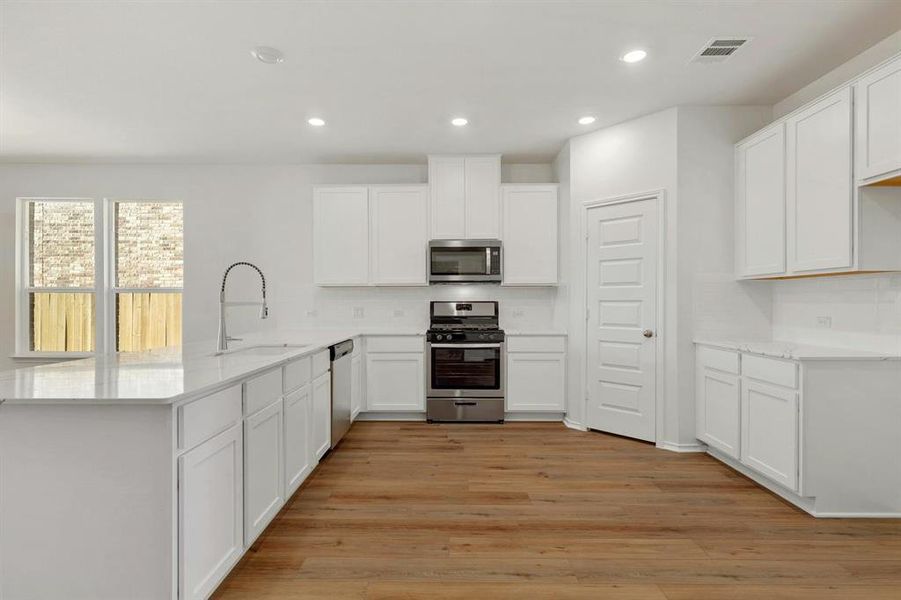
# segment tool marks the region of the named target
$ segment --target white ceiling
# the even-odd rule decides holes
[[[224,162],[421,162],[429,152],[502,152],[510,162],[548,161],[571,136],[677,104],[772,104],[900,28],[901,0],[628,1],[567,2],[487,1],[404,2],[172,1],[1,1],[0,8],[0,157],[1,161]],[[753,41],[724,64],[688,64],[700,47],[714,36],[753,36]],[[278,46],[287,56],[282,65],[263,65],[248,54],[255,45]],[[631,66],[617,59],[625,50],[646,47],[649,59]],[[461,114],[471,119],[468,128],[451,127],[448,119]],[[327,126],[313,129],[305,121],[314,115],[327,119]],[[599,117],[590,128],[575,123],[586,113]]]

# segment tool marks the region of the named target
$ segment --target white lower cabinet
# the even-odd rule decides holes
[[[698,408],[696,417],[698,438],[729,456],[738,459],[740,455],[740,417],[741,393],[739,379],[736,375],[732,375],[709,369],[701,369],[697,382]]]
[[[799,366],[796,362],[698,345],[696,357],[695,407],[696,417],[696,437],[722,455],[735,460],[787,489],[796,492],[800,489],[799,473],[800,453],[800,421]]]
[[[367,408],[371,411],[425,411],[424,369],[423,352],[385,352],[383,353],[367,353],[366,372],[366,385]]]
[[[740,459],[741,415],[741,390],[739,374],[739,358],[738,353],[700,347],[697,353],[696,386],[696,435],[698,439],[726,455],[736,459]]]
[[[798,393],[794,390],[749,379],[743,379],[742,386],[741,462],[789,489],[794,491],[798,490],[798,469],[799,441],[798,416]]]
[[[235,425],[178,458],[178,595],[180,599],[206,599],[242,555],[244,545],[243,526],[243,456],[241,423]]]
[[[547,412],[565,412],[565,378],[566,374],[565,339],[561,336],[508,336],[507,341],[508,349],[506,363],[506,407],[506,411]]]
[[[312,383],[312,430],[310,435],[313,460],[317,463],[330,448],[331,440],[331,374],[327,371],[314,379]]]
[[[289,497],[301,484],[312,469],[310,436],[311,432],[311,384],[306,384],[285,396],[284,401],[285,459],[285,496]]]
[[[245,476],[244,481],[245,543],[249,546],[265,528],[283,505],[285,497],[283,457],[284,433],[284,416],[282,398],[245,419]]]

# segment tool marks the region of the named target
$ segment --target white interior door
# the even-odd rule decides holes
[[[657,199],[648,199],[592,208],[587,211],[587,393],[588,397],[587,420],[590,428],[650,441],[656,440],[655,402],[656,372],[657,258]]]

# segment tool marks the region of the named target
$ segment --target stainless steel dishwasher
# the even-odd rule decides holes
[[[351,420],[351,387],[352,383],[351,366],[351,354],[353,350],[353,340],[346,340],[330,347],[331,369],[331,448],[335,448],[338,443],[350,428]]]

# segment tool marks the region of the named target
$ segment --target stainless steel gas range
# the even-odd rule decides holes
[[[504,332],[498,327],[498,303],[493,301],[463,302],[433,302],[430,306],[430,328],[427,334],[427,418],[429,422],[503,422],[505,399],[505,353]]]

